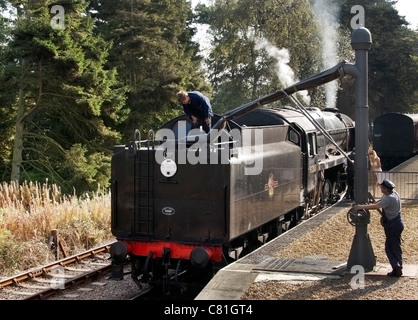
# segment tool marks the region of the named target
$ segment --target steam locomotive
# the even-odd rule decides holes
[[[112,278],[123,279],[123,265],[128,258],[131,264],[131,278],[140,286],[145,283],[162,285],[166,293],[175,288],[186,290],[186,284],[206,275],[210,278],[217,269],[237,259],[312,215],[329,202],[336,201],[345,187],[345,169],[348,153],[354,145],[354,120],[335,109],[304,108],[293,98],[295,106],[264,108],[262,106],[286,97],[300,90],[305,90],[341,76],[342,64],[336,67],[292,86],[246,104],[221,115],[214,115],[212,132],[206,133],[196,129],[191,130],[187,115],[176,117],[161,127],[156,133],[149,131],[146,139],[142,139],[139,130],[135,131],[133,140],[126,144],[115,146],[112,161],[112,186],[111,231],[118,241],[111,246]]]

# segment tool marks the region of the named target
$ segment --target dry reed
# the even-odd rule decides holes
[[[82,197],[63,195],[56,185],[27,182],[21,184],[3,182],[0,186],[0,276],[7,276],[56,260],[55,253],[51,250],[50,243],[51,230],[57,229],[60,240],[67,254],[71,255],[107,242],[113,240],[110,230],[110,194],[104,190],[99,190],[90,196],[86,195]]]

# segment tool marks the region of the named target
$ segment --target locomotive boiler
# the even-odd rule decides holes
[[[187,283],[201,278],[203,273],[210,278],[217,269],[236,259],[312,215],[320,208],[328,203],[336,200],[345,189],[345,175],[346,154],[354,146],[354,121],[335,109],[304,108],[295,101],[294,107],[266,108],[262,106],[340,77],[344,63],[333,68],[292,86],[246,104],[224,114],[214,116],[212,130],[207,134],[197,129],[190,130],[190,124],[186,115],[179,116],[164,125],[156,132],[150,131],[145,139],[141,139],[139,130],[135,131],[133,139],[125,145],[115,146],[112,161],[112,186],[111,231],[118,241],[111,246],[112,276],[115,280],[123,278],[123,265],[128,258],[131,265],[131,277],[139,285],[146,283],[163,285],[164,291],[169,292],[174,288],[185,290]]]

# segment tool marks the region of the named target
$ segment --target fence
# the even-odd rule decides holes
[[[377,172],[378,176],[378,181],[381,181],[386,178],[393,182],[396,186],[395,189],[400,195],[402,200],[418,200],[418,172],[401,172],[392,171],[388,172]],[[376,195],[376,199],[381,197],[379,188],[377,188]],[[371,187],[369,185],[369,191],[371,191]]]

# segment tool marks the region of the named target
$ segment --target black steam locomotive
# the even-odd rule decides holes
[[[307,218],[329,202],[337,200],[340,192],[345,191],[345,174],[346,153],[352,149],[354,142],[354,123],[349,117],[334,110],[320,110],[316,108],[303,108],[295,101],[296,107],[260,108],[261,106],[286,97],[299,90],[304,90],[340,76],[340,65],[322,74],[237,108],[221,116],[214,115],[212,132],[207,134],[195,129],[191,131],[187,116],[183,115],[171,120],[155,133],[150,131],[147,138],[142,140],[138,130],[134,135],[134,139],[126,145],[115,146],[112,162],[112,204],[111,231],[118,241],[111,247],[112,277],[118,279],[123,277],[123,264],[128,257],[131,264],[131,276],[139,286],[143,283],[162,284],[168,293],[173,286],[184,290],[184,284],[205,274],[210,277],[216,269],[236,259],[295,225],[301,219]]]

